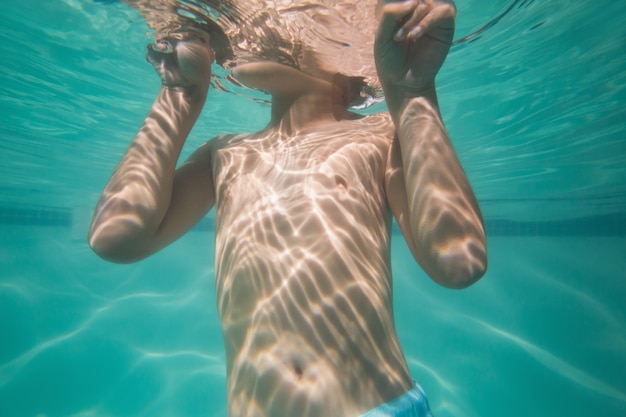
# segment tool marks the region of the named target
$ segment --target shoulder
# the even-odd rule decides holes
[[[383,111],[381,112],[380,112],[365,116],[362,120],[366,121],[369,123],[376,123],[389,127],[390,124],[393,124],[393,122],[390,115],[388,111]]]
[[[198,150],[203,149],[212,154],[221,149],[230,145],[241,141],[253,136],[249,134],[224,134],[212,138],[199,147]]]
[[[395,134],[395,127],[389,113],[385,111],[366,116],[358,120],[359,127],[373,136],[386,138],[392,140]]]

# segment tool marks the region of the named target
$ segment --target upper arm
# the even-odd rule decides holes
[[[215,200],[215,193],[212,175],[210,143],[206,143],[199,148],[181,165],[177,169],[174,176],[171,199],[165,216],[155,234],[148,255],[155,252],[171,243],[188,231],[207,214],[214,204]]]

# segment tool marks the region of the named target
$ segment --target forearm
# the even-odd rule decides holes
[[[206,93],[203,89],[190,92],[175,89],[162,88],[141,128],[123,157],[103,192],[97,206],[89,234],[90,245],[103,257],[115,260],[124,257],[132,258],[158,230],[169,207],[176,164],[185,141],[200,113],[206,98]]]
[[[406,191],[408,218],[408,228],[422,265],[429,275],[442,280],[443,285],[454,287],[464,287],[482,276],[486,267],[486,244],[482,218],[478,204],[468,180],[450,141],[439,111],[436,94],[434,88],[420,96],[400,99],[395,104],[393,118],[396,125],[400,145]]]

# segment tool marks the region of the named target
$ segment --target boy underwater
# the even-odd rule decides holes
[[[377,72],[390,112],[361,117],[347,110],[354,94],[335,72],[313,65],[297,69],[273,62],[253,62],[235,67],[232,76],[243,84],[272,94],[271,122],[258,133],[219,136],[202,145],[176,170],[180,152],[207,99],[214,56],[209,37],[156,43],[148,56],[164,83],[143,125],[111,177],[97,205],[89,235],[89,244],[100,257],[117,263],[133,262],[151,255],[184,234],[215,205],[215,265],[217,304],[226,348],[228,417],[283,417],[430,416],[423,390],[413,381],[397,337],[393,317],[390,245],[392,214],[417,262],[434,281],[448,288],[465,288],[483,277],[487,266],[486,237],[477,201],[450,142],[439,111],[434,79],[451,46],[456,10],[452,1],[424,0],[379,4],[380,17],[373,49]]]

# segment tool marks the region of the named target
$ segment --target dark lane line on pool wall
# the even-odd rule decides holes
[[[488,236],[561,236],[565,237],[574,236],[598,236],[611,237],[626,236],[626,213],[613,213],[615,214],[597,215],[563,220],[541,221],[521,221],[506,219],[485,219],[485,225]],[[70,228],[74,226],[75,217],[73,209],[41,206],[36,207],[0,206],[0,225],[15,226],[30,226]],[[212,218],[206,217],[199,222],[192,230],[196,232],[214,232],[214,222]],[[393,234],[401,234],[394,221]]]

